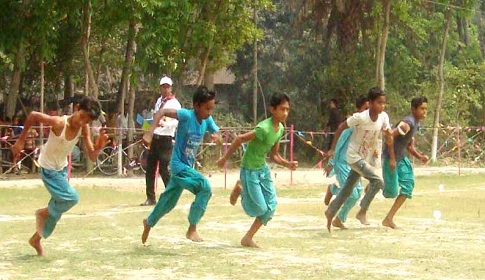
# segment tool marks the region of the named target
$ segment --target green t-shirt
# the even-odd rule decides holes
[[[280,140],[283,135],[284,131],[284,127],[280,122],[278,132],[274,132],[272,118],[268,118],[268,119],[261,121],[254,129],[255,138],[247,143],[247,147],[242,160],[242,167],[253,170],[259,169],[265,166],[265,157],[268,152],[270,152],[272,147]]]

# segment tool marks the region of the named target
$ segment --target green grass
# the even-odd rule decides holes
[[[45,206],[49,198],[47,191],[40,185],[27,188],[0,188],[0,279],[394,279],[482,279],[485,274],[485,175],[440,176],[418,177],[414,198],[407,201],[394,220],[403,229],[391,230],[378,225],[393,202],[378,195],[374,201],[369,212],[371,226],[362,226],[353,217],[357,209],[351,211],[347,225],[350,229],[345,231],[333,230],[332,234],[327,233],[325,226],[323,197],[326,186],[304,185],[278,188],[279,205],[274,219],[257,234],[256,241],[266,249],[262,250],[242,248],[238,243],[253,220],[245,215],[240,205],[233,207],[228,204],[229,190],[215,189],[207,211],[199,226],[199,232],[206,242],[194,243],[185,239],[188,209],[194,195],[185,192],[176,208],[166,216],[152,229],[147,246],[141,246],[142,220],[152,208],[136,206],[140,201],[140,193],[99,187],[78,189],[81,199],[80,203],[63,216],[52,236],[42,242],[47,256],[40,258],[35,256],[34,251],[27,242],[34,229],[33,211]],[[436,221],[432,215],[436,209],[442,212],[442,220]],[[444,184],[444,192],[437,190],[440,183]]]

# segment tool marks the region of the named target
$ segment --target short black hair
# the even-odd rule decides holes
[[[286,102],[290,103],[290,97],[285,93],[276,93],[272,95],[270,101],[270,106],[275,108],[279,105],[286,101]]]
[[[411,108],[414,109],[418,108],[422,103],[427,103],[428,101],[426,97],[422,96],[418,96],[418,97],[413,98],[411,102]]]
[[[91,96],[84,96],[79,102],[79,110],[83,110],[89,113],[92,120],[96,119],[100,116],[101,112],[101,106],[97,99]]]
[[[202,85],[200,86],[199,86],[193,95],[193,104],[201,104],[215,99],[215,91],[209,90],[206,86]]]
[[[383,90],[378,87],[374,87],[369,90],[367,98],[371,102],[382,96],[385,96],[385,94]]]
[[[333,98],[329,100],[331,101],[329,102],[332,102],[336,105],[334,106],[338,106],[338,102],[337,99]]]
[[[356,98],[355,103],[356,109],[360,109],[367,101],[368,103],[368,98],[366,96],[362,95],[361,95]]]

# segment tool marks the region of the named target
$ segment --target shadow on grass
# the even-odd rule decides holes
[[[10,261],[14,263],[16,262],[39,263],[43,263],[47,264],[52,262],[54,260],[48,256],[37,256],[34,251],[32,254],[27,254],[15,256],[12,256],[12,258],[7,258],[4,260]]]
[[[137,246],[135,247],[131,250],[124,253],[125,255],[137,257],[138,256],[154,256],[154,257],[162,255],[167,256],[180,256],[184,255],[180,253],[172,248],[170,248],[156,247],[148,245],[149,246]]]

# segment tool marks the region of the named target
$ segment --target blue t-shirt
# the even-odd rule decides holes
[[[176,131],[175,143],[172,154],[171,163],[171,172],[174,174],[178,173],[188,168],[192,168],[201,142],[202,142],[206,130],[212,133],[218,132],[219,128],[215,123],[211,115],[208,119],[203,120],[199,124],[194,109],[189,110],[184,108],[177,110],[177,114],[179,122],[177,132]]]

